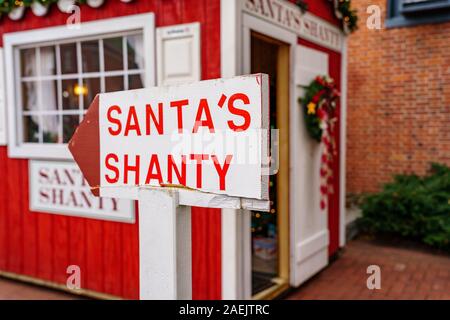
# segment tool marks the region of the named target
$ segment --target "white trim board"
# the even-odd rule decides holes
[[[142,30],[143,34],[144,44],[145,68],[144,69],[145,87],[150,87],[155,85],[156,76],[155,69],[155,21],[153,13],[147,13],[128,16],[81,23],[80,29],[67,29],[66,25],[4,34],[4,44],[6,71],[7,97],[8,117],[9,157],[14,158],[51,159],[56,159],[67,160],[72,158],[67,148],[66,144],[50,145],[30,143],[20,143],[19,140],[20,133],[17,125],[19,115],[17,106],[18,98],[16,95],[16,68],[13,61],[17,61],[17,52],[16,47],[26,45],[38,45],[57,41],[105,35],[121,32]]]
[[[222,292],[221,299],[226,300],[244,299],[251,296],[251,288],[243,281],[244,267],[245,249],[243,236],[246,225],[245,221],[249,220],[244,210],[226,209],[221,209],[221,284]],[[228,78],[242,74],[241,61],[239,54],[241,45],[241,18],[242,14],[241,5],[241,0],[221,0],[220,14],[221,34],[220,38],[221,44],[221,77]]]
[[[347,87],[348,75],[347,71],[348,65],[348,43],[347,38],[344,41],[341,59],[341,79],[340,122],[340,169],[340,189],[340,204],[339,208],[340,212],[339,223],[340,223],[339,230],[339,243],[340,247],[345,246],[346,240],[346,153],[346,144],[347,122]]]

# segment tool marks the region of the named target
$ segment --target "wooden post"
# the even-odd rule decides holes
[[[139,188],[139,233],[140,279],[140,300],[177,299],[192,299],[191,228],[191,211],[189,206],[179,206],[177,191],[164,191],[152,189]]]

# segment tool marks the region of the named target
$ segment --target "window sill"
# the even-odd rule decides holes
[[[55,145],[47,144],[33,144],[22,144],[19,146],[14,146],[10,145],[8,149],[8,156],[11,158],[15,158],[43,160],[73,160],[73,159],[68,149],[66,144]]]

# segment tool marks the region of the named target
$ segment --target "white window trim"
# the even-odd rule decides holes
[[[46,144],[20,143],[19,138],[18,125],[19,107],[16,103],[16,85],[14,60],[15,47],[20,46],[60,41],[112,33],[139,30],[143,31],[145,64],[144,75],[144,87],[150,87],[155,85],[155,21],[153,13],[146,13],[129,16],[82,23],[78,29],[69,29],[66,25],[5,34],[4,39],[5,68],[6,72],[6,84],[8,119],[8,130],[9,144],[8,153],[10,158],[51,159],[67,160],[72,158],[65,144],[54,145]]]

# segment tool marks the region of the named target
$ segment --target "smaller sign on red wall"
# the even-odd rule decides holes
[[[89,187],[77,165],[71,162],[37,161],[30,161],[29,167],[30,185],[30,211],[37,212],[50,213],[92,218],[106,220],[134,223],[134,205],[133,201],[127,200],[95,197],[91,192]]]

